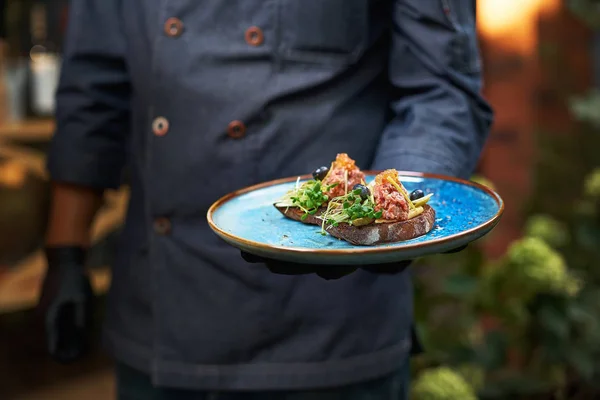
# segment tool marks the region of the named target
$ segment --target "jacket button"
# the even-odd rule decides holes
[[[255,26],[253,27],[248,28],[245,34],[245,39],[248,44],[252,46],[260,46],[264,41],[264,35],[261,29]]]
[[[159,234],[160,235],[168,235],[171,231],[171,225],[170,221],[166,218],[162,217],[154,219],[154,225],[153,223],[155,233]]]
[[[164,30],[166,35],[170,37],[176,37],[180,36],[183,30],[183,25],[182,21],[177,18],[173,17],[172,17],[168,19],[167,20],[164,26]]]
[[[245,135],[246,129],[245,125],[240,121],[232,121],[228,126],[228,136],[235,139],[239,139]]]
[[[169,123],[167,119],[163,117],[157,117],[153,122],[152,127],[154,134],[158,136],[165,136],[168,131],[169,127]]]

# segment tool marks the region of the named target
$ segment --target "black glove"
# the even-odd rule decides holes
[[[92,322],[93,291],[84,267],[85,252],[83,248],[73,247],[56,247],[46,249],[48,268],[43,284],[38,309],[42,314],[44,321],[46,341],[49,354],[57,361],[63,363],[71,362],[80,358],[88,351]]]
[[[316,265],[285,262],[261,257],[242,251],[241,255],[244,260],[250,263],[263,263],[273,273],[285,275],[298,275],[315,274],[326,280],[339,279],[361,269],[371,273],[393,275],[403,272],[414,260],[407,260],[394,263],[379,264],[355,266],[333,265]],[[465,245],[443,253],[447,254],[459,252],[465,249],[468,245]]]
[[[244,260],[250,263],[263,263],[273,273],[285,275],[298,275],[315,274],[324,279],[328,280],[339,279],[351,274],[359,269],[378,274],[397,274],[403,272],[412,262],[412,260],[405,261],[388,264],[364,265],[359,266],[329,265],[317,265],[286,262],[261,257],[242,251],[241,255]]]

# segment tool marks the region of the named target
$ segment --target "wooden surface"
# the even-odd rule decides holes
[[[0,139],[9,140],[45,141],[49,140],[52,136],[54,131],[55,125],[53,120],[48,119],[46,120],[28,120],[21,122],[7,122],[0,124]]]

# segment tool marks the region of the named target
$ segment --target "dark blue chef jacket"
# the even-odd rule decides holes
[[[206,210],[218,197],[244,186],[272,179],[303,174],[330,162],[338,152],[347,152],[364,169],[394,168],[469,177],[477,162],[492,119],[492,112],[480,93],[482,80],[472,0],[73,0],[57,98],[57,128],[48,159],[53,180],[101,188],[118,188],[125,164],[131,171],[131,201],[113,273],[105,331],[106,345],[119,360],[150,374],[156,384],[217,390],[287,389],[341,385],[385,375],[407,360],[412,319],[412,291],[409,272],[391,277],[362,272],[331,282],[315,276],[281,276],[241,260],[240,253],[213,235],[206,222]]]

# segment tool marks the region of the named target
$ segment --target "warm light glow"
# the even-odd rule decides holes
[[[17,188],[22,187],[27,177],[27,169],[22,165],[16,162],[6,162],[0,166],[0,186],[12,188]]]
[[[538,18],[540,12],[555,11],[560,4],[560,0],[478,0],[478,19],[479,31],[485,38],[496,39],[504,45],[508,46],[516,50],[528,52],[532,50],[537,37],[536,32],[536,26]]]
[[[480,0],[478,5],[479,19],[482,32],[489,35],[495,35],[507,33],[520,27],[535,14],[536,14],[541,4],[544,0]]]

